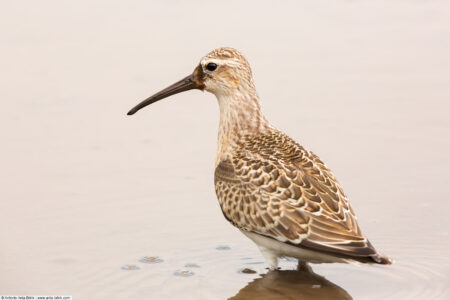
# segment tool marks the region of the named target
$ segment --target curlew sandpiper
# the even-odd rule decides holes
[[[193,89],[211,92],[217,97],[220,109],[220,118],[217,153],[215,167],[215,189],[224,217],[256,244],[268,263],[270,269],[277,269],[279,257],[291,257],[299,259],[299,268],[307,268],[306,263],[356,262],[378,264],[391,264],[390,259],[378,253],[361,231],[354,212],[347,197],[332,172],[313,152],[309,151],[282,132],[271,125],[262,113],[250,66],[245,57],[237,50],[230,48],[218,48],[204,56],[192,74],[143,101],[127,113],[131,115],[146,106],[174,94]]]

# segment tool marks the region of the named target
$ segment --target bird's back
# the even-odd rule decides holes
[[[391,261],[378,254],[371,244],[363,235],[357,223],[355,214],[349,203],[347,198],[332,172],[315,154],[307,150],[283,133],[273,128],[265,131],[241,136],[224,160],[219,162],[215,171],[215,188],[224,215],[232,224],[241,229],[262,235],[292,245],[342,258],[365,262],[386,264]]]

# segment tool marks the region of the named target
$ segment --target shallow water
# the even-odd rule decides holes
[[[268,299],[450,299],[450,204],[448,190],[450,174],[450,103],[450,5],[444,1],[329,1],[273,3],[243,4],[239,2],[122,2],[100,1],[80,2],[42,1],[37,3],[16,1],[3,4],[0,32],[2,96],[0,194],[0,294],[64,294],[79,299],[261,299],[261,292]],[[243,50],[252,65],[265,114],[273,124],[319,155],[334,171],[351,200],[363,230],[377,248],[394,259],[393,266],[313,265],[315,274],[297,273],[295,261],[282,260],[282,271],[267,273],[265,262],[255,246],[223,218],[214,193],[213,176],[219,110],[213,95],[192,91],[155,104],[132,117],[124,115],[137,102],[190,73],[204,53],[223,44]],[[242,272],[246,268],[257,273]]]

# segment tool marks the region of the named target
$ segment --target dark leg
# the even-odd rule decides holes
[[[310,265],[308,265],[308,263],[304,261],[298,260],[297,271],[300,271],[308,273],[313,273],[313,271]]]

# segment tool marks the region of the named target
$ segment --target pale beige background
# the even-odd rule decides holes
[[[450,166],[450,4],[446,1],[392,1],[63,1],[2,1],[0,13],[0,80],[1,84],[0,153],[0,294],[68,294],[77,299],[222,299],[232,296],[257,276],[236,273],[243,266],[265,273],[264,264],[245,265],[264,261],[254,245],[225,221],[218,207],[213,187],[213,169],[218,118],[217,102],[213,96],[194,90],[157,103],[130,118],[124,114],[139,101],[191,72],[203,54],[218,46],[231,46],[242,50],[252,64],[265,115],[277,126],[320,156],[332,168],[349,195],[365,233],[381,251],[397,260],[390,268],[320,265],[314,270],[347,291],[356,299],[448,299],[450,292],[450,212],[449,190]],[[202,266],[188,279],[172,276],[188,262]],[[165,259],[163,264],[143,265],[137,260],[146,255],[157,255]],[[124,264],[138,264],[142,269],[134,271],[120,270]],[[216,245],[230,245],[230,251],[216,251]],[[283,268],[294,269],[294,262],[283,262]]]

